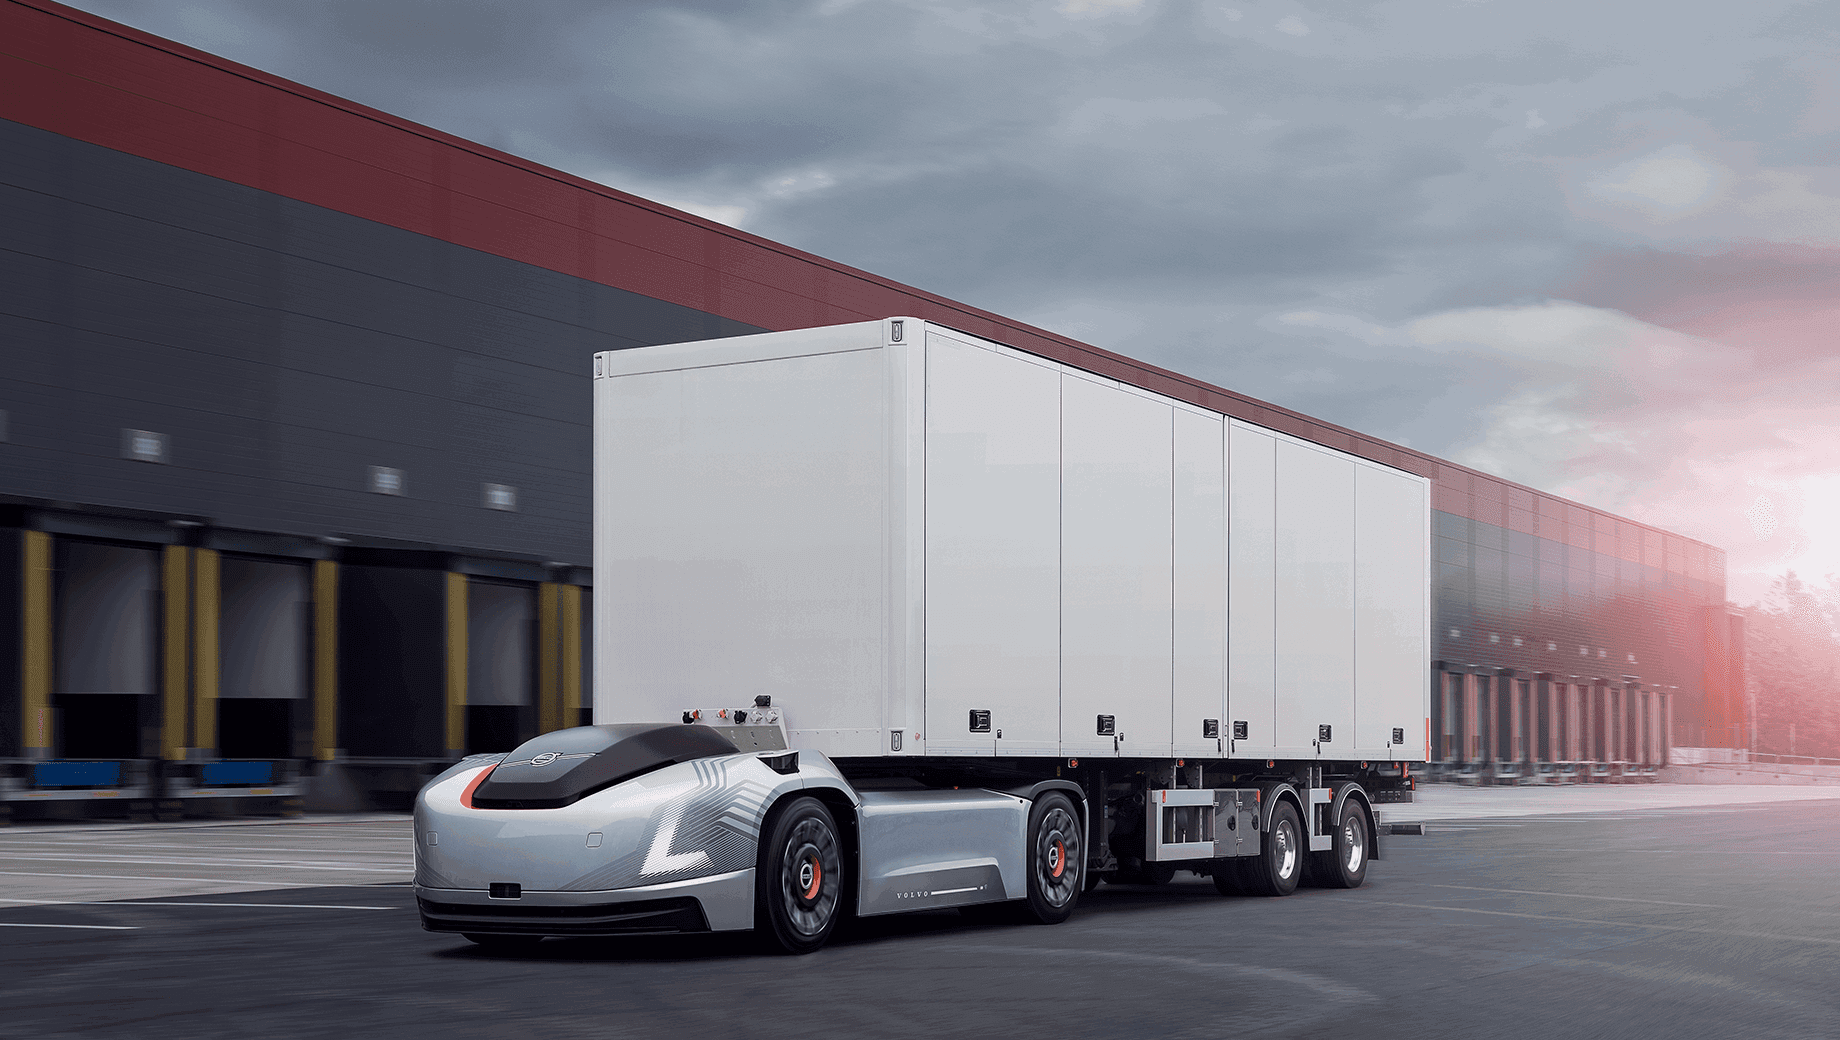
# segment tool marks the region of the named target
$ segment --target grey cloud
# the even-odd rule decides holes
[[[665,201],[735,207],[747,229],[968,302],[1078,335],[1077,325],[1110,331],[1098,344],[1432,451],[1450,451],[1519,377],[1487,362],[1364,344],[1328,329],[1277,329],[1273,314],[1316,307],[1394,324],[1431,311],[1571,297],[1612,307],[1644,307],[1649,246],[1572,214],[1565,186],[1601,156],[1673,136],[1680,119],[1755,148],[1760,162],[1805,161],[1820,148],[1794,126],[1835,20],[1811,4],[1660,4],[1240,4],[1149,2],[1137,10],[1073,20],[1039,4],[465,2],[261,3],[254,0],[80,0],[79,6],[462,135]],[[1285,17],[1301,18],[1307,36],[1274,28]]]

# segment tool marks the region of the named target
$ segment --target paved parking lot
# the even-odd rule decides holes
[[[1440,814],[1424,836],[1396,836],[1360,891],[1303,890],[1288,899],[1227,898],[1188,874],[1163,887],[1100,886],[1066,926],[980,925],[950,911],[860,921],[828,949],[808,958],[763,957],[732,935],[548,941],[526,954],[496,955],[418,928],[408,887],[407,825],[402,818],[296,821],[239,826],[62,827],[0,832],[0,866],[10,904],[0,905],[0,1035],[47,1037],[483,1037],[728,1036],[1099,1037],[1693,1037],[1798,1038],[1835,1036],[1840,1004],[1832,967],[1840,953],[1840,799],[1705,805],[1707,795],[1638,788],[1613,794],[1643,803],[1615,810],[1598,790],[1535,791],[1537,812],[1452,817],[1436,789],[1416,808]]]
[[[305,887],[362,886],[410,881],[413,871],[413,844],[407,815],[368,815],[226,822],[159,824],[59,824],[0,828],[0,904],[157,898]]]
[[[1425,784],[1418,789],[1414,804],[1381,806],[1385,820],[1405,822],[1676,809],[1831,800],[1840,798],[1840,790],[1799,785],[1624,784],[1508,787],[1468,787],[1452,784]]]

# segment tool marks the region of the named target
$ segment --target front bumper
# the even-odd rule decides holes
[[[417,902],[423,928],[428,931],[562,936],[745,930],[754,926],[755,870],[751,868],[713,876],[616,890],[577,892],[525,891],[516,899],[499,899],[477,889],[444,889],[416,885]]]

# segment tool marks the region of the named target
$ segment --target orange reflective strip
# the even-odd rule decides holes
[[[460,801],[463,807],[470,809],[474,807],[472,800],[475,791],[492,771],[496,769],[496,762],[481,770],[467,786],[460,797]]]

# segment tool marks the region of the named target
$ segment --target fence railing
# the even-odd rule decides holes
[[[1696,747],[1676,747],[1669,748],[1669,760],[1671,764],[1680,765],[1711,764],[1745,764],[1749,759],[1746,749],[1738,748]]]

